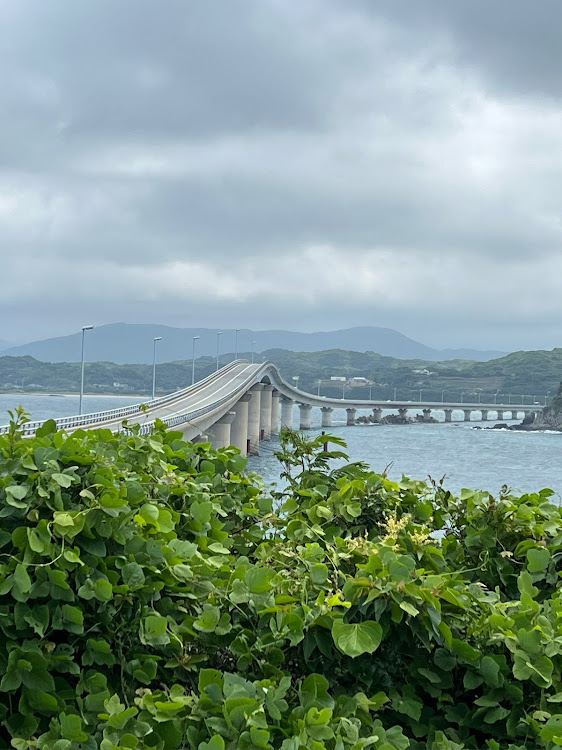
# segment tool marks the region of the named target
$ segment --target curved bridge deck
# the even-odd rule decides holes
[[[373,410],[374,421],[379,421],[383,410],[396,410],[404,416],[409,410],[422,411],[427,419],[433,410],[445,411],[445,421],[451,421],[453,411],[461,410],[468,421],[476,411],[485,421],[491,411],[501,420],[507,412],[515,420],[520,413],[527,414],[539,411],[541,407],[536,404],[507,405],[452,402],[393,402],[372,400],[332,399],[301,391],[288,384],[281,376],[276,366],[270,362],[254,364],[239,359],[203,380],[185,389],[154,400],[116,409],[84,415],[55,419],[58,428],[71,432],[79,429],[106,428],[115,432],[123,429],[123,423],[140,424],[141,433],[150,433],[157,419],[181,431],[188,440],[211,440],[216,447],[233,444],[244,454],[258,452],[260,440],[268,440],[279,428],[279,419],[289,429],[293,429],[293,406],[298,403],[300,410],[300,429],[310,429],[310,413],[313,406],[322,408],[322,427],[330,427],[333,409],[345,409],[347,413],[347,424],[354,424],[356,410]],[[26,434],[32,435],[45,421],[29,422],[24,428]],[[0,434],[7,432],[9,426],[2,426]]]

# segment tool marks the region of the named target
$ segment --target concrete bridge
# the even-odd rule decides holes
[[[383,410],[394,410],[404,417],[411,411],[422,411],[424,420],[429,421],[433,411],[444,411],[445,422],[452,422],[453,411],[461,410],[465,421],[470,421],[475,413],[485,422],[492,412],[497,420],[512,419],[540,411],[541,407],[535,404],[507,405],[452,402],[419,402],[336,399],[319,396],[299,390],[285,381],[274,364],[270,362],[254,364],[239,359],[205,379],[185,389],[154,400],[112,410],[85,415],[55,419],[57,428],[72,432],[79,429],[106,428],[115,432],[122,430],[124,419],[130,424],[140,424],[141,433],[148,434],[153,428],[156,420],[161,420],[183,433],[186,439],[196,441],[209,441],[217,448],[234,445],[245,455],[259,453],[259,441],[270,440],[272,434],[278,433],[280,426],[305,430],[311,428],[311,411],[314,406],[321,407],[323,428],[332,426],[332,414],[335,409],[345,409],[348,425],[355,424],[357,410],[372,410],[374,421],[380,421]],[[25,434],[32,435],[44,422],[29,422],[25,427]],[[293,425],[294,404],[299,406],[299,425]],[[8,426],[2,426],[0,434],[6,433]]]

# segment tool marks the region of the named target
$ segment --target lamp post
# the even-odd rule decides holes
[[[422,400],[422,395],[423,389],[420,389],[419,394],[419,401],[421,404]]]
[[[394,390],[394,401],[396,401],[397,393],[397,387],[395,387]]]
[[[220,370],[219,369],[219,354],[220,336],[222,335],[222,331],[218,331],[220,332],[217,332],[217,343],[216,364],[216,371]]]
[[[461,392],[461,400],[460,398],[461,404],[463,403],[464,393],[465,392]]]
[[[508,405],[511,405],[511,393],[509,393],[508,396]]]
[[[548,391],[546,396],[545,397],[545,407],[547,403],[547,401],[550,395],[550,391]]]
[[[319,379],[318,378],[317,385],[317,395],[320,396],[320,392],[321,384],[322,381]]]
[[[195,336],[193,337],[192,348],[192,380],[191,384],[194,385],[195,379],[195,342],[201,337],[199,336]]]
[[[372,399],[372,385],[370,385],[369,388],[369,401],[373,400]]]
[[[152,389],[152,400],[155,401],[155,395],[156,373],[156,345],[157,341],[163,340],[161,336],[153,338],[153,366]]]
[[[79,415],[83,414],[82,413],[82,409],[84,386],[84,349],[85,331],[94,329],[94,325],[82,326],[81,359],[81,383],[80,387],[79,408]]]
[[[238,334],[240,329],[235,329],[235,351],[234,360],[237,360],[238,356]]]
[[[254,347],[256,343],[256,342],[254,339],[251,343],[251,359],[252,365],[254,362],[254,355],[255,355],[254,351]]]
[[[443,404],[444,400],[444,390],[442,390],[442,397],[441,401]]]

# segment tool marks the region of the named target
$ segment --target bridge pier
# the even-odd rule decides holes
[[[346,408],[347,416],[347,424],[348,426],[352,426],[356,424],[356,409],[351,407],[352,408]]]
[[[447,423],[451,423],[452,421],[452,414],[453,410],[451,409],[446,409],[444,410],[445,418],[445,422]]]
[[[332,418],[333,408],[329,407],[321,407],[322,417],[322,427],[332,427]]]
[[[271,440],[271,428],[272,406],[272,393],[275,387],[265,383],[261,394],[260,415],[260,440],[267,441]]]
[[[518,411],[516,410],[512,410],[511,413],[511,419],[513,420],[517,420],[518,418]]]
[[[481,409],[481,417],[482,421],[487,421],[488,417],[488,410],[485,409]]]
[[[380,423],[382,418],[382,409],[378,407],[374,407],[372,410],[373,414],[373,418],[376,423]]]
[[[264,385],[263,383],[259,383],[252,386],[248,392],[251,397],[248,407],[248,429],[249,453],[253,455],[259,455],[260,427],[261,395]]]
[[[281,394],[278,390],[274,390],[272,393],[271,426],[271,434],[276,436],[279,432],[279,406]]]
[[[230,440],[232,445],[239,449],[242,456],[246,457],[248,453],[248,421],[249,403],[252,397],[249,392],[241,397],[232,409],[235,414],[235,418],[231,426]]]
[[[311,416],[312,406],[309,404],[299,403],[300,417],[300,430],[309,430],[311,427]]]
[[[408,409],[406,407],[402,407],[398,409],[398,413],[399,417],[405,420],[407,419],[408,411]]]
[[[502,421],[504,418],[504,414],[503,410],[499,410],[498,408],[497,413],[497,419],[498,421]]]
[[[295,402],[291,399],[285,396],[281,396],[281,426],[288,430],[293,430],[293,414],[294,406]]]
[[[469,409],[465,409],[463,410],[464,416],[464,421],[471,421],[471,410]]]
[[[209,429],[209,435],[213,449],[219,449],[227,447],[231,445],[231,425],[237,415],[233,412],[228,412]]]
[[[431,418],[431,409],[429,408],[424,408],[423,411],[423,421],[426,423],[430,422]]]

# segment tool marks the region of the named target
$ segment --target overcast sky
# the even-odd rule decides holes
[[[88,323],[149,322],[186,326],[277,328],[311,331],[362,325],[388,326],[433,346],[509,349],[562,347],[562,69],[560,0],[494,2],[477,0],[0,0],[0,339],[22,341],[73,332]]]

